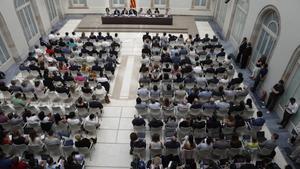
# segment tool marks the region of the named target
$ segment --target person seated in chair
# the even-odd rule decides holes
[[[272,154],[277,146],[278,146],[277,139],[278,141],[279,135],[277,133],[273,133],[271,139],[269,140],[267,140],[261,143],[259,143],[259,147],[260,147],[258,154],[262,156],[268,156],[272,155]]]
[[[81,135],[77,134],[76,136],[75,134],[75,141],[76,139],[75,143],[75,147],[80,148],[81,148],[85,147],[90,148],[91,144],[92,146],[93,140],[87,138],[83,138]]]
[[[120,16],[120,11],[116,8],[113,13],[114,16]]]
[[[128,15],[128,10],[125,8],[124,7],[121,13],[121,15],[126,16]]]
[[[103,106],[101,102],[97,99],[96,95],[92,95],[92,99],[89,103],[89,107],[92,108],[99,108],[100,113],[102,113]]]
[[[56,92],[60,94],[65,93],[68,95],[70,94],[70,90],[67,86],[60,82],[56,85],[55,90]]]
[[[161,120],[154,118],[148,123],[150,124],[148,124],[150,128],[158,128],[163,126],[164,125],[162,121],[163,120]]]
[[[100,126],[98,116],[94,116],[96,115],[92,113],[93,114],[91,114],[84,119],[83,123],[83,127],[88,126],[95,126],[97,128],[101,127]]]
[[[129,11],[129,16],[137,16],[137,11],[133,8],[132,7]]]
[[[167,140],[164,144],[165,147],[169,149],[176,149],[180,148],[180,143],[177,139],[176,136],[172,136],[171,139]]]
[[[142,119],[142,117],[138,115],[134,115],[134,119],[132,121],[132,125],[135,126],[145,126],[146,122],[145,121],[143,117]]]
[[[160,12],[158,8],[155,8],[154,14],[157,18],[159,16]]]
[[[59,138],[55,136],[53,130],[49,130],[51,131],[48,131],[48,134],[45,139],[44,142],[46,145],[56,145],[61,143]]]
[[[92,94],[93,92],[90,86],[89,87],[89,82],[85,81],[84,84],[84,85],[85,86],[81,87],[81,91],[85,94]]]

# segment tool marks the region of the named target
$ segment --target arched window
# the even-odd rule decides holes
[[[273,10],[269,10],[264,13],[263,14],[261,18],[261,24],[260,24],[258,29],[259,31],[259,35],[256,42],[256,46],[255,46],[251,61],[252,65],[251,66],[255,65],[257,59],[263,55],[269,57],[276,43],[279,33],[279,18],[277,13]]]
[[[218,0],[217,9],[217,16],[216,20],[220,27],[223,27],[225,21],[227,9],[227,4],[225,4],[223,0]]]
[[[237,4],[235,13],[233,22],[233,26],[231,34],[233,38],[236,42],[238,45],[241,41],[243,32],[247,16],[249,8],[249,0],[239,0]]]
[[[51,21],[52,21],[58,16],[57,14],[57,10],[56,5],[54,1],[55,0],[44,0],[46,1],[47,9],[48,7],[48,12],[50,20]]]
[[[30,0],[15,0],[16,10],[18,16],[24,32],[27,41],[31,40],[34,36],[38,34],[38,30],[34,16]]]
[[[9,54],[7,50],[6,46],[3,39],[2,38],[1,34],[0,37],[0,65],[1,65],[6,62],[9,58]]]

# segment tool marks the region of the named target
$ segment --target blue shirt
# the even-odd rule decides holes
[[[263,126],[265,122],[265,119],[263,117],[259,117],[255,119],[252,119],[251,122],[252,126]]]

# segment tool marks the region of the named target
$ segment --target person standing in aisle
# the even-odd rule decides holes
[[[244,52],[245,48],[246,50],[247,44],[247,39],[248,38],[244,37],[239,47],[239,52],[236,58],[236,63],[240,63],[241,57]]]
[[[292,98],[289,99],[289,102],[285,109],[282,121],[279,123],[278,124],[282,126],[278,128],[282,129],[285,128],[288,123],[289,122],[291,117],[295,114],[297,113],[299,107],[297,103],[296,104],[296,99],[292,97]]]
[[[284,81],[282,80],[281,79],[278,83],[273,86],[272,90],[269,95],[266,107],[267,107],[268,111],[266,112],[268,113],[272,112],[274,107],[275,107],[275,105],[280,96],[284,93]]]
[[[250,42],[248,42],[247,46],[244,50],[242,54],[240,66],[241,69],[245,69],[247,65],[249,59],[252,53],[252,47]]]

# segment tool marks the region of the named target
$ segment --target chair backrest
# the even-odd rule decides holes
[[[42,151],[43,149],[43,145],[41,144],[39,145],[28,145],[28,149],[32,152],[34,153],[38,153]]]
[[[84,129],[88,131],[88,132],[95,133],[97,129],[96,126],[97,125],[89,124],[85,124],[84,127]]]
[[[180,152],[182,153],[182,157],[184,160],[189,159],[195,159],[195,151],[196,153],[195,149],[191,150],[188,150],[184,149]]]
[[[133,126],[134,130],[139,133],[145,133],[146,129],[146,127],[144,126]]]
[[[162,155],[162,149],[150,149],[151,158],[152,157],[159,155]]]
[[[179,153],[179,149],[175,148],[166,148],[165,151],[165,155],[170,155],[170,154],[174,155],[178,155]]]

